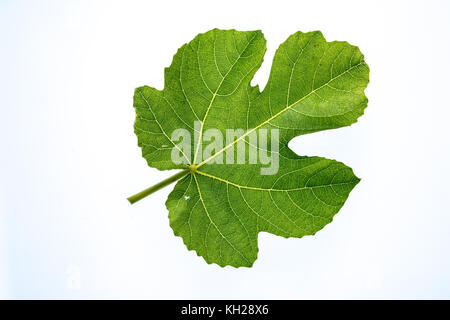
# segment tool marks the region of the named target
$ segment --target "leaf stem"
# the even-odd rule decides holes
[[[190,172],[191,172],[191,169],[187,169],[183,170],[172,176],[148,188],[134,195],[127,198],[128,201],[132,204],[138,201],[159,190],[180,179],[186,175]]]

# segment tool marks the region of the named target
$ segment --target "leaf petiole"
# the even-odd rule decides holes
[[[127,198],[128,201],[132,204],[140,200],[157,191],[182,178],[186,175],[193,171],[189,168],[184,170],[183,170],[172,176],[148,188],[134,195]]]

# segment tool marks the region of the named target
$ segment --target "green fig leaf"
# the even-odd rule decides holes
[[[149,166],[162,170],[185,169],[167,200],[170,224],[175,234],[181,237],[189,250],[194,250],[209,263],[215,263],[221,266],[251,267],[258,256],[258,232],[267,232],[285,237],[301,237],[314,234],[330,222],[345,202],[350,192],[360,180],[354,174],[351,168],[337,161],[318,157],[299,156],[288,148],[289,141],[295,136],[352,125],[362,115],[368,102],[364,92],[369,80],[369,69],[359,48],[341,41],[327,42],[321,32],[295,33],[279,46],[274,57],[268,82],[263,91],[249,83],[261,65],[266,49],[266,42],[261,31],[213,30],[198,35],[190,42],[182,46],[174,56],[171,66],[165,69],[165,82],[163,91],[146,86],[135,89],[134,104],[136,112],[135,130],[142,153]],[[230,164],[223,160],[238,145],[242,145],[247,159],[251,157],[250,152],[262,152],[277,159],[276,173],[262,174],[261,164],[236,162]],[[241,134],[224,143],[223,147],[205,156],[202,135],[210,129],[219,130],[225,137],[228,129],[242,129]],[[265,129],[278,131],[279,150],[254,146],[251,141],[252,134]],[[172,137],[172,133],[180,128],[201,138],[190,140],[191,152],[185,152]],[[174,149],[185,161],[175,163],[172,158]]]

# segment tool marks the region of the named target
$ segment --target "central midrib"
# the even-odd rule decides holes
[[[257,33],[255,33],[255,34],[249,41],[244,49],[239,55],[235,61],[231,66],[227,72],[222,78],[217,88],[213,94],[212,98],[201,123],[199,138],[194,155],[194,158],[193,163],[195,164],[200,147],[202,136],[204,124],[217,94],[223,83],[223,82],[239,60],[244,52],[246,51],[249,45],[254,39],[256,37]],[[200,66],[199,64],[199,68],[200,70]]]

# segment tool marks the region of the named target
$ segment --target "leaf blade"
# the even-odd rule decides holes
[[[223,266],[252,266],[258,255],[258,232],[268,232],[285,237],[301,237],[314,234],[330,222],[340,209],[359,180],[350,168],[337,161],[316,157],[300,157],[290,150],[287,145],[294,136],[351,125],[363,114],[368,102],[364,92],[369,80],[369,69],[360,50],[346,42],[327,42],[320,32],[294,33],[276,51],[267,85],[262,92],[249,84],[261,64],[266,50],[266,41],[260,31],[245,32],[214,29],[198,36],[178,50],[170,67],[165,69],[165,85],[162,91],[145,86],[136,89],[134,100],[136,112],[135,132],[144,157],[150,166],[163,170],[185,168],[187,164],[175,165],[170,161],[170,151],[177,146],[168,133],[181,127],[194,135],[203,133],[209,129],[218,129],[225,137],[227,129],[245,128],[244,133],[211,156],[203,160],[201,141],[191,141],[192,154],[185,156],[193,171],[177,183],[166,203],[169,213],[169,221],[175,235],[180,236],[189,250],[194,250],[208,262]],[[245,142],[247,159],[251,145],[247,138],[259,129],[278,129],[280,133],[280,152],[264,150],[267,154],[279,156],[279,170],[274,176],[261,175],[257,165],[213,164],[215,158],[222,156],[241,141]],[[200,121],[201,125],[198,133],[194,127],[194,121]]]

